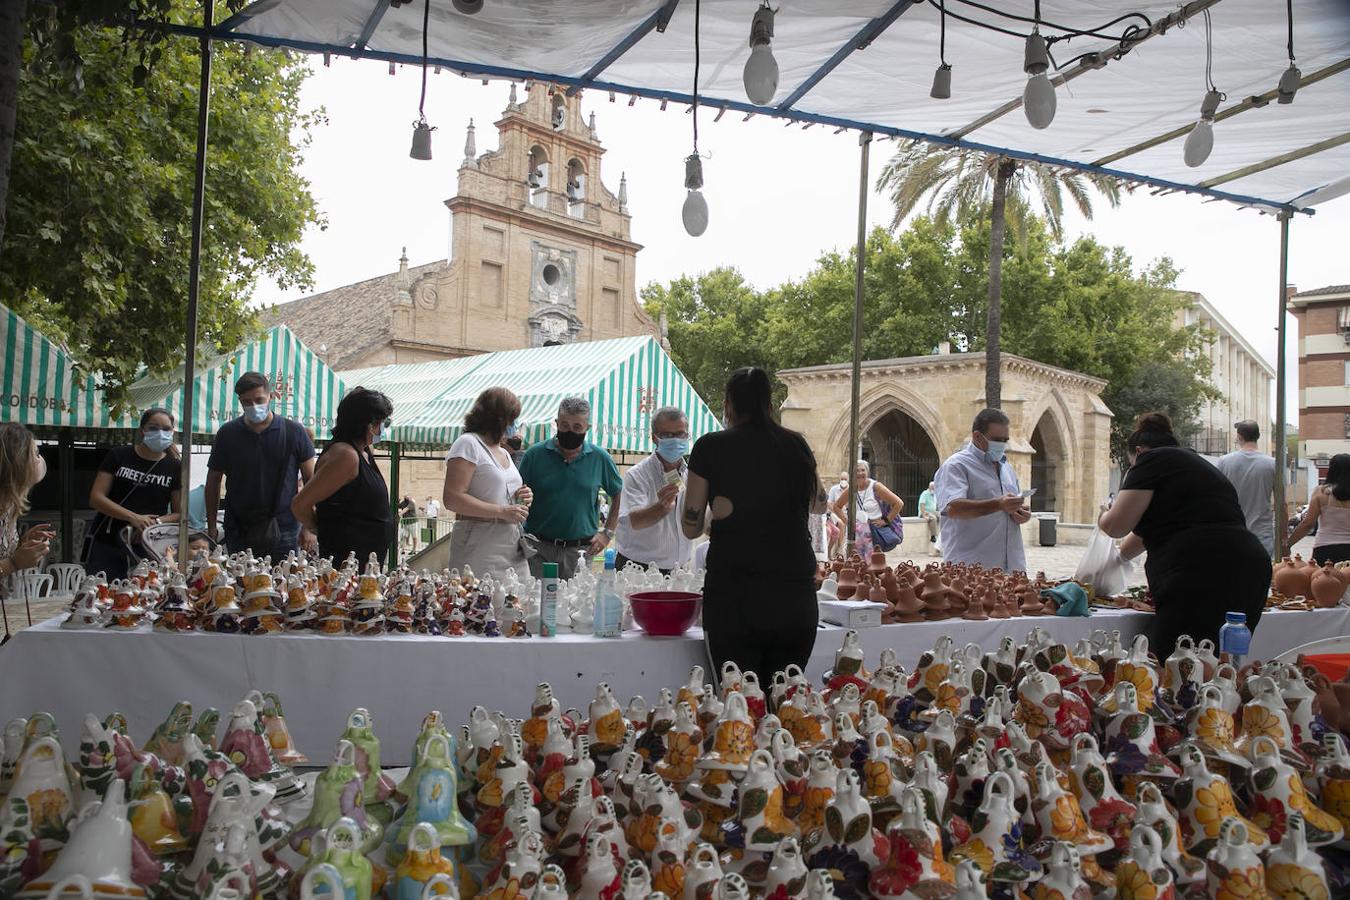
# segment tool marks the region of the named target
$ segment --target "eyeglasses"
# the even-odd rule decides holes
[[[392,424],[392,419],[386,418],[381,424],[383,429],[387,431],[391,428]]]
[[[579,433],[584,433],[589,428],[588,423],[575,423],[569,424],[558,419],[555,423],[559,431],[571,431]]]
[[[686,431],[681,431],[679,432],[658,432],[656,436],[658,440],[673,439],[685,440],[689,438],[689,433]]]

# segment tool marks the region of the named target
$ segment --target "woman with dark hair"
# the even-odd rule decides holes
[[[181,510],[181,477],[180,458],[173,445],[175,416],[167,409],[151,408],[141,414],[136,443],[111,449],[101,464],[89,496],[90,505],[96,512],[86,541],[84,566],[88,572],[104,572],[110,580],[126,577],[130,563],[121,530],[128,525],[132,530],[132,543],[137,544],[144,529],[150,525],[177,521]]]
[[[1350,560],[1350,454],[1342,453],[1333,456],[1330,460],[1324,485],[1314,493],[1308,509],[1289,539],[1288,546],[1292,546],[1307,535],[1314,525],[1319,529],[1314,541],[1313,560],[1319,565]]]
[[[1150,646],[1161,661],[1171,655],[1179,635],[1187,634],[1197,641],[1207,637],[1216,642],[1227,611],[1246,613],[1246,624],[1254,633],[1268,594],[1272,573],[1270,559],[1259,539],[1248,530],[1234,487],[1214,465],[1191,450],[1180,448],[1167,415],[1152,412],[1139,417],[1126,445],[1130,468],[1111,506],[1100,515],[1098,525],[1108,536],[1124,538],[1120,550],[1127,559],[1147,550],[1145,570],[1157,611]]]
[[[383,477],[373,459],[372,448],[383,438],[389,427],[393,408],[390,399],[382,392],[356,387],[349,391],[339,404],[330,442],[316,464],[314,474],[292,501],[291,510],[304,527],[317,534],[320,556],[331,557],[338,566],[352,551],[363,566],[372,553],[383,561],[394,538],[388,491]]]
[[[20,423],[0,423],[0,578],[6,578],[18,571],[36,567],[47,553],[56,531],[48,524],[34,525],[21,536],[17,532],[17,519],[28,511],[28,492],[46,476],[46,466],[32,434]]]
[[[532,494],[523,483],[506,443],[516,435],[515,422],[522,408],[518,398],[507,388],[495,387],[481,392],[465,419],[464,431],[449,450],[443,493],[443,505],[456,514],[449,550],[450,566],[458,568],[470,567],[477,575],[498,574],[513,566],[523,575],[528,564],[523,542],[523,528]]]
[[[688,464],[688,477],[681,523],[685,535],[694,540],[704,532],[707,516],[711,517],[704,589],[703,626],[716,673],[726,660],[734,660],[743,671],[755,671],[765,683],[790,663],[805,667],[814,644],[818,618],[814,582],[816,563],[809,532],[808,515],[824,513],[826,496],[817,476],[815,457],[803,437],[772,420],[770,377],[759,368],[742,368],[732,374],[727,384],[724,407],[726,430],[703,435],[694,445]]]

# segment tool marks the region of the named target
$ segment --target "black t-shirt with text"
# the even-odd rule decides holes
[[[156,461],[147,460],[138,454],[133,444],[111,449],[100,465],[99,470],[112,474],[112,483],[106,495],[114,502],[134,513],[145,515],[164,515],[171,512],[171,495],[180,489],[181,470],[178,461],[167,455]],[[92,526],[97,540],[116,541],[118,532],[126,523],[121,520],[112,520],[100,513]]]

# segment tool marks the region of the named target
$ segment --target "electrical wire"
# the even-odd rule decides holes
[[[421,83],[421,93],[419,101],[419,120],[425,122],[424,107],[427,85],[428,49],[428,40],[430,0],[424,0],[424,17],[422,35],[422,60]]]
[[[1287,0],[1287,45],[1289,61],[1291,65],[1295,64],[1293,25],[1292,0]]]
[[[1209,10],[1205,9],[1203,13],[1205,28],[1206,54],[1205,59],[1205,81],[1207,90],[1212,91],[1218,90],[1212,78],[1212,23]]]
[[[694,76],[692,109],[693,123],[693,150],[696,155],[698,151],[698,124],[699,90],[700,56],[701,58],[700,43],[701,7],[700,0],[695,0],[694,35]]]
[[[943,66],[947,65],[945,58],[945,23],[946,19],[945,0],[940,0],[939,4],[940,18],[940,61]]]
[[[1047,49],[1057,42],[1070,40],[1075,37],[1092,37],[1117,43],[1121,47],[1111,55],[1117,59],[1130,49],[1131,45],[1151,30],[1153,23],[1149,17],[1140,12],[1131,12],[1119,16],[1102,25],[1087,29],[1078,29],[1043,20],[1039,21],[1039,27],[1061,33],[1046,35]],[[926,0],[933,7],[939,10],[943,18],[947,17],[991,31],[1024,40],[1029,36],[1029,32],[1021,32],[944,9],[946,0]],[[1037,25],[1039,8],[1037,3],[1037,17],[1028,17],[1009,13],[973,0],[955,0],[955,1],[1006,19]],[[1142,19],[1144,26],[1132,24],[1124,28],[1119,34],[1109,33],[1103,30],[1132,18]],[[1051,61],[1056,71],[1099,52],[1093,51],[1075,57],[1064,63],[1055,63],[1052,56]]]
[[[975,0],[957,0],[955,1],[1006,19],[1036,24],[1062,33],[1060,39],[1077,36],[1090,36],[1109,39],[1114,39],[1114,35],[1104,33],[1105,29],[1131,18],[1141,19],[1148,28],[1153,24],[1147,15],[1136,11],[1125,13],[1099,26],[1087,29],[1077,29],[1041,19],[1039,0],[1035,4],[1034,18],[1030,18],[990,6]]]

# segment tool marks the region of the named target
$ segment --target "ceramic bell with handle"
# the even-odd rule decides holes
[[[457,801],[457,769],[448,738],[440,733],[433,733],[426,742],[421,759],[409,776],[409,801],[398,828],[391,837],[389,859],[394,863],[404,855],[414,827],[421,823],[428,823],[435,829],[441,846],[454,847],[472,844],[476,837],[476,828],[461,817]]]
[[[1340,821],[1334,816],[1317,807],[1308,795],[1300,774],[1284,760],[1275,741],[1268,736],[1260,735],[1251,741],[1249,749],[1253,764],[1247,775],[1251,800],[1248,805],[1249,817],[1268,833],[1271,842],[1278,843],[1282,838],[1289,816],[1299,812],[1305,823],[1305,841],[1309,846],[1318,847],[1339,842],[1344,834]]]
[[[1320,855],[1309,846],[1305,836],[1305,824],[1303,814],[1295,812],[1291,814],[1279,845],[1272,848],[1265,862],[1265,885],[1272,900],[1305,900],[1311,898],[1326,900],[1331,896],[1324,864]]]
[[[1183,844],[1182,830],[1176,817],[1166,802],[1158,785],[1151,782],[1145,782],[1140,787],[1137,797],[1137,810],[1133,832],[1145,826],[1153,831],[1159,841],[1159,851],[1163,860],[1175,877],[1177,883],[1183,886],[1192,885],[1204,881],[1206,872],[1204,861],[1187,853]]]
[[[1172,873],[1162,858],[1162,842],[1157,832],[1146,824],[1136,823],[1130,836],[1130,852],[1115,866],[1117,900],[1158,900],[1165,897],[1176,898],[1176,888]]]
[[[47,897],[60,883],[73,879],[84,879],[95,897],[145,897],[145,890],[133,880],[132,869],[133,834],[124,797],[125,783],[120,779],[113,779],[96,811],[86,808],[86,812],[74,826],[69,839],[47,871],[28,884],[18,896],[26,898]]]
[[[1231,818],[1239,820],[1243,826],[1242,835],[1259,852],[1269,847],[1269,838],[1256,824],[1242,818],[1237,810],[1229,780],[1220,775],[1210,772],[1198,747],[1190,743],[1181,745],[1179,759],[1184,774],[1173,787],[1173,796],[1180,821],[1184,845],[1189,852],[1199,855],[1207,852],[1220,838],[1220,827],[1225,820]]]
[[[1265,870],[1260,857],[1251,844],[1246,825],[1237,817],[1225,817],[1219,825],[1217,841],[1206,857],[1208,872],[1206,886],[1208,897],[1265,897]]]

